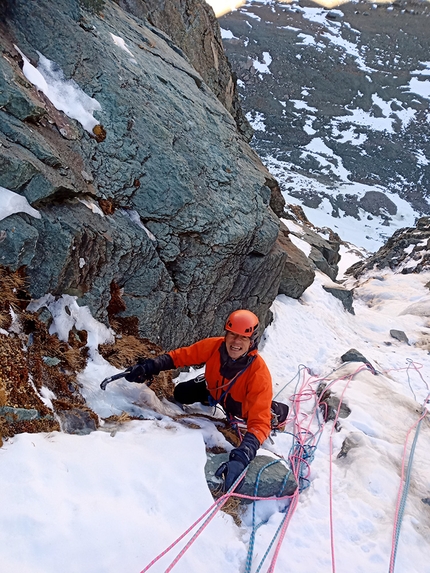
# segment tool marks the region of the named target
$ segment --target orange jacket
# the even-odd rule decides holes
[[[270,373],[262,357],[254,350],[249,353],[257,356],[243,373],[239,375],[229,391],[232,399],[242,404],[242,417],[247,421],[247,430],[256,436],[261,443],[268,437],[271,427],[272,382]],[[202,340],[190,346],[181,348],[168,352],[174,363],[175,367],[192,366],[205,364],[205,376],[207,383],[207,387],[211,395],[215,400],[219,400],[224,391],[228,388],[229,382],[220,373],[221,361],[219,349],[224,340],[224,337],[215,337]]]

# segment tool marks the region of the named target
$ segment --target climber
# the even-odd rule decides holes
[[[246,423],[247,431],[240,445],[231,451],[228,462],[221,465],[215,475],[224,479],[224,487],[226,492],[255,456],[259,447],[271,432],[273,415],[278,423],[284,422],[288,414],[288,406],[277,402],[272,402],[272,383],[270,373],[263,359],[258,353],[258,318],[252,311],[241,309],[231,313],[225,324],[225,336],[207,338],[189,346],[176,349],[153,359],[140,359],[125,377],[127,381],[142,383],[150,379],[161,371],[182,367],[205,364],[205,375],[176,385],[174,392],[174,399],[181,404],[200,402],[211,405],[221,405],[228,418],[242,418]]]

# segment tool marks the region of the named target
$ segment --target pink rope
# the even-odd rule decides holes
[[[233,492],[240,480],[239,478],[230,491],[223,495],[206,510],[197,520],[168,547],[148,564],[140,573],[145,573],[181,541],[208,515],[206,519],[164,572],[169,573],[208,525],[223,506],[231,497],[253,500],[279,500],[291,499],[290,508],[282,526],[279,539],[277,543],[273,557],[267,573],[273,573],[285,535],[298,504],[299,495],[298,488],[292,496],[272,496],[268,497],[250,496]],[[294,433],[301,447],[309,446],[314,447],[318,436],[322,431],[325,424],[321,425],[316,435],[309,430],[316,416],[317,410],[324,392],[317,400],[315,391],[311,386],[327,378],[311,376],[307,378],[305,373],[302,384],[298,392],[290,398],[293,404],[294,416],[292,420],[295,428]],[[310,466],[308,462],[298,455],[292,454],[289,458],[293,474],[297,482],[302,464],[307,466],[306,479],[310,474]],[[334,380],[327,384],[325,391],[335,383],[345,379],[349,380],[342,393],[342,399],[347,387],[354,376],[362,370],[367,369],[366,365],[363,365],[352,374]],[[311,415],[301,411],[301,403],[315,399],[315,406],[312,410]],[[332,535],[332,542],[332,559],[334,559],[334,540]],[[335,421],[337,421],[342,401],[340,401]],[[331,508],[331,531],[332,527],[332,506]],[[332,483],[330,483],[330,491],[332,491]],[[334,431],[334,423],[332,431]]]
[[[256,496],[251,496],[244,494],[240,494],[232,491],[223,495],[213,504],[183,533],[168,547],[148,564],[140,573],[144,573],[147,571],[157,562],[179,543],[185,537],[214,509],[213,513],[193,536],[187,544],[165,571],[165,573],[169,572],[176,564],[196,539],[202,532],[225,503],[232,497],[236,497],[253,501],[258,500],[275,500],[280,501],[293,498],[295,495],[275,496],[264,497]]]
[[[280,551],[284,538],[292,517],[298,505],[299,493],[297,488],[292,500],[288,513],[284,521],[272,560],[268,569],[266,573],[273,573],[275,569],[276,562],[278,558]]]

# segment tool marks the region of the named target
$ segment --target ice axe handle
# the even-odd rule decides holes
[[[131,367],[129,368],[128,368],[123,372],[104,379],[100,384],[100,388],[105,391],[106,389],[107,384],[108,384],[113,381],[124,377],[131,371]]]

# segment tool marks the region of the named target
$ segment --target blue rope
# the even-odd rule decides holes
[[[310,370],[304,365],[300,364],[296,373],[293,378],[282,387],[276,394],[273,398],[273,400],[275,400],[281,392],[291,384],[296,378],[300,379],[300,375],[302,370]],[[296,387],[297,389],[297,385],[296,383]]]
[[[424,418],[421,418],[417,426],[408,461],[408,466],[406,478],[399,509],[398,517],[397,522],[395,526],[395,543],[394,550],[391,563],[390,564],[390,571],[394,571],[394,566],[396,558],[397,552],[400,533],[401,525],[406,504],[407,497],[410,485],[410,480],[413,461],[416,445],[418,437],[422,422]]]
[[[285,513],[267,549],[255,573],[259,573],[263,564],[271,549],[282,528],[285,521],[287,519],[289,510],[291,506],[291,503],[289,503],[286,508]]]
[[[250,539],[249,546],[245,568],[245,573],[250,573],[251,569],[254,549],[256,532],[265,522],[263,521],[256,526],[256,500],[253,501],[252,518],[252,529]],[[258,472],[254,489],[254,497],[258,497],[258,492],[261,474],[267,469],[273,465],[280,462],[282,460],[273,460],[262,467]],[[256,571],[258,573],[260,570],[280,530],[282,525],[282,522],[281,525],[275,533]],[[286,483],[291,473],[290,469],[284,478],[278,495],[281,496]]]
[[[415,401],[417,401],[416,395],[412,387],[410,378],[409,371],[413,364],[413,361],[409,358],[407,358],[406,361],[408,364],[406,371],[408,383],[410,389],[414,397]]]
[[[301,460],[298,475],[298,487],[300,493],[310,485],[309,480],[303,476],[307,469],[306,459],[310,463],[313,461],[316,449],[322,435],[323,420],[321,414],[317,408],[318,437],[315,445],[306,444],[302,445],[296,434],[289,432],[284,432],[292,437],[292,444],[290,450],[289,456],[295,455]],[[251,569],[257,530],[266,522],[256,523],[256,501],[254,499],[252,513],[252,527],[245,569],[245,573],[251,573]],[[284,510],[284,515],[265,552],[255,572],[259,573],[277,538],[287,518],[291,505],[289,501]],[[275,399],[286,387],[297,379],[295,387],[295,392],[297,392],[301,374],[303,370],[310,371],[305,365],[299,365],[296,375],[278,391],[274,398]],[[277,463],[282,460],[274,460],[261,468],[258,473],[254,490],[254,496],[257,497],[260,479],[262,472],[273,464]],[[284,479],[278,495],[281,496],[291,472],[291,468]],[[314,439],[315,434],[309,434],[309,440]]]

